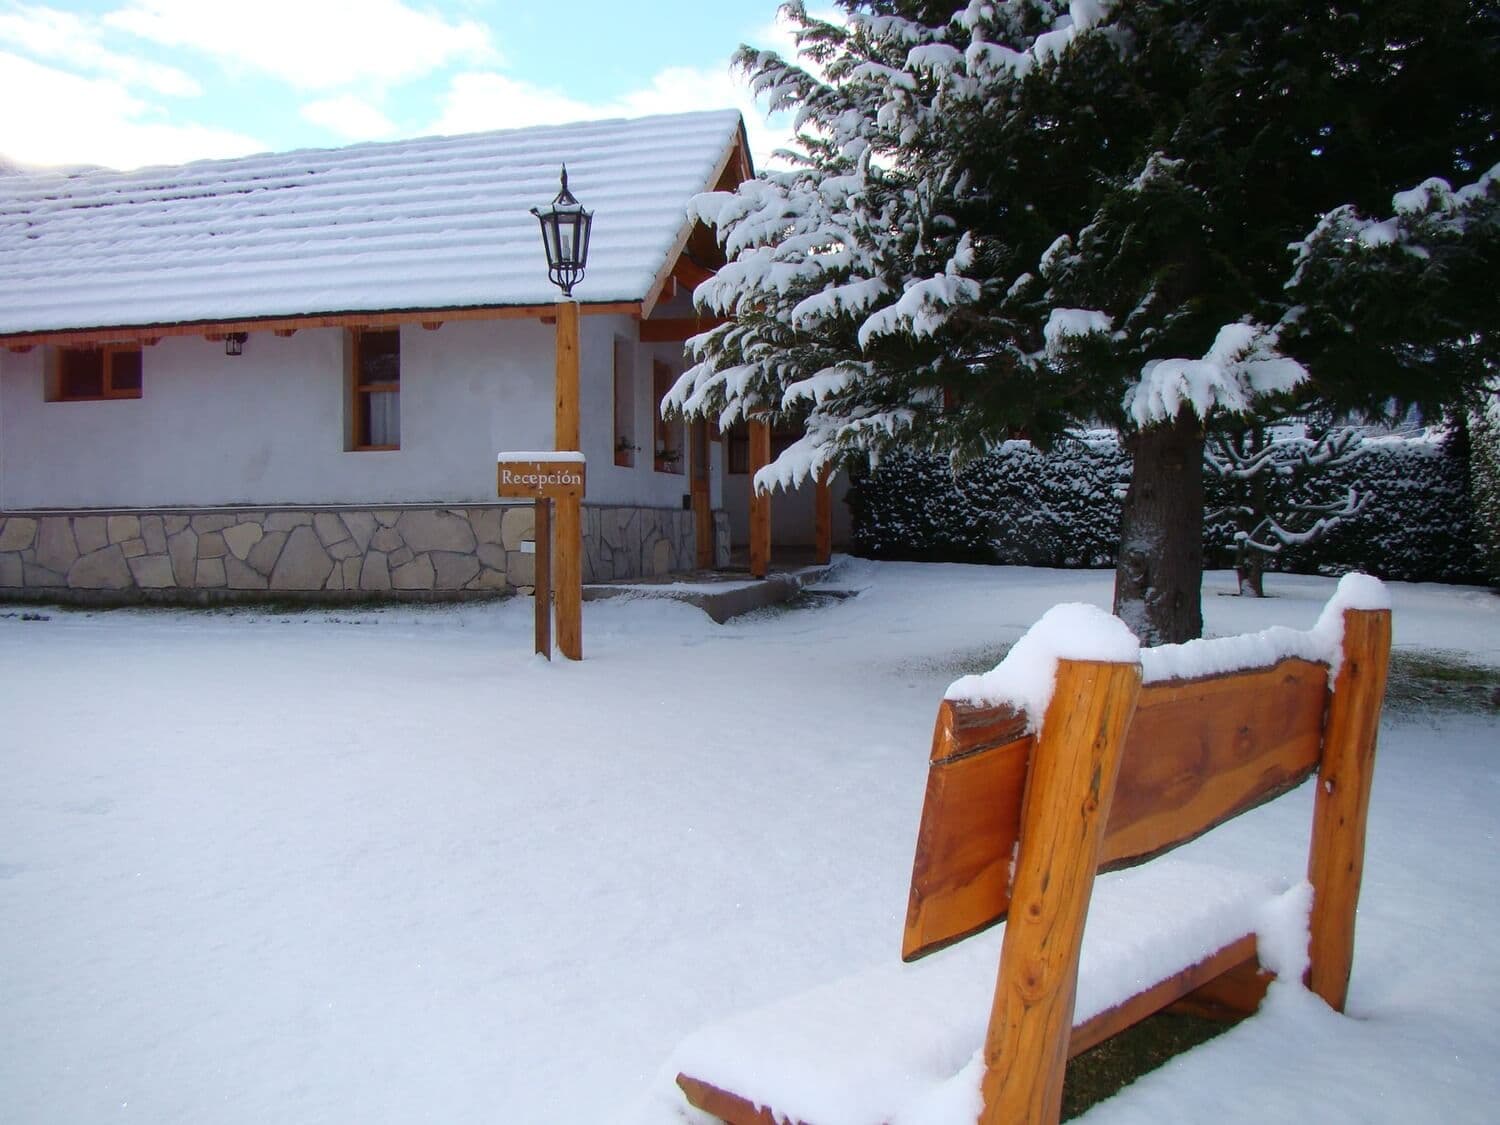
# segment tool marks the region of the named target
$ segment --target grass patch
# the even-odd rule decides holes
[[[1500,713],[1500,668],[1472,663],[1460,654],[1439,650],[1397,650],[1392,653],[1385,706],[1391,711],[1409,713],[1459,713],[1491,714]]]
[[[1065,1075],[1061,1119],[1068,1120],[1081,1115],[1095,1104],[1110,1097],[1142,1075],[1162,1065],[1172,1058],[1228,1030],[1233,1024],[1186,1015],[1163,1012],[1148,1018],[1070,1061]]]

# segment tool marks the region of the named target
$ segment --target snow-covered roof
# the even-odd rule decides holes
[[[574,293],[585,304],[644,300],[687,229],[686,205],[692,194],[711,189],[742,135],[740,114],[729,110],[603,121],[255,156],[125,172],[104,169],[28,171],[0,177],[0,335],[360,312],[549,304],[559,296],[547,278],[534,206],[546,206],[557,192],[560,164],[567,163],[570,187],[595,217],[587,274]]]

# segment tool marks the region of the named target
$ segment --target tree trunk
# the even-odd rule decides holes
[[[1263,585],[1264,559],[1261,553],[1250,548],[1242,541],[1238,550],[1235,566],[1239,596],[1264,597]]]
[[[1146,645],[1184,642],[1202,635],[1200,594],[1203,564],[1203,432],[1200,420],[1185,410],[1173,422],[1145,428],[1126,439],[1126,447],[1133,457],[1132,479],[1123,505],[1113,610]]]

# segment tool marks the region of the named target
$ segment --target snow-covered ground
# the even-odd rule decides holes
[[[897,957],[933,713],[950,680],[985,667],[1054,601],[1109,602],[1109,573],[850,562],[840,576],[860,597],[718,625],[689,605],[645,599],[588,603],[583,664],[545,663],[530,654],[531,603],[299,614],[47,611],[42,621],[0,612],[0,1122],[596,1122],[632,1113],[678,1040],[705,1022]],[[1292,989],[1276,990],[1264,1013],[1094,1109],[1088,1122],[1492,1121],[1500,1091],[1500,975],[1492,967],[1500,912],[1500,722],[1481,715],[1389,714],[1383,727],[1348,1019]],[[1500,597],[1478,589],[1393,584],[1397,648],[1435,648],[1500,666]],[[1305,864],[1310,795],[1306,788],[1195,843],[1196,856],[1298,879]],[[1268,601],[1222,597],[1233,577],[1212,575],[1204,600],[1210,634],[1313,623],[1333,581],[1270,575]]]

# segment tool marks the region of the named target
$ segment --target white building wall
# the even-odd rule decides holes
[[[337,329],[302,330],[287,339],[254,332],[240,357],[225,357],[222,344],[195,337],[168,338],[144,350],[143,395],[135,400],[45,403],[43,348],[24,354],[0,353],[0,509],[493,501],[496,451],[550,448],[553,432],[554,328],[534,320],[447,323],[434,332],[413,325],[402,329],[401,450],[384,452],[345,451],[344,331]],[[585,343],[585,385],[594,380],[607,361]],[[587,341],[598,334],[593,318],[585,318]]]
[[[814,546],[816,493],[814,483],[805,482],[792,492],[777,488],[771,495],[771,535],[773,545],[803,547]],[[749,518],[750,476],[746,474],[727,474],[725,479],[723,508],[729,517],[732,544],[736,547],[747,546],[749,539]],[[848,476],[841,472],[831,480],[832,512],[832,543],[839,547],[847,545],[851,537],[852,523],[845,499],[848,491]]]
[[[639,344],[637,323],[630,317],[584,316],[581,328],[580,396],[585,405],[581,422],[581,435],[588,464],[587,501],[602,503],[627,503],[660,508],[682,508],[684,494],[689,491],[686,460],[680,464],[681,472],[662,472],[655,469],[652,441],[658,404],[653,391],[653,361],[661,360],[677,375],[683,370],[683,352],[681,344]],[[632,467],[614,465],[614,342],[617,337],[632,345],[627,350],[632,362],[634,442],[639,446]]]

